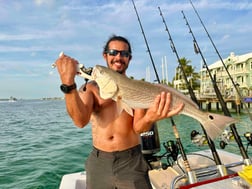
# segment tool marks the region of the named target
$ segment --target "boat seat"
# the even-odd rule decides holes
[[[170,184],[174,178],[181,174],[177,172],[174,168],[170,167],[168,167],[168,168],[164,170],[162,169],[154,169],[149,171],[149,176],[152,186],[157,189],[162,188],[170,188]],[[182,181],[183,183],[183,180]]]

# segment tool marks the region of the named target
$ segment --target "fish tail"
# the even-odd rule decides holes
[[[226,126],[227,126],[236,122],[237,122],[237,120],[231,117],[226,116],[218,114],[211,113],[207,113],[207,118],[204,119],[201,123],[203,126],[207,134],[211,139],[215,139],[217,137],[221,135]]]

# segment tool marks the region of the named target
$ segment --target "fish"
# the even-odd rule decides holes
[[[125,110],[129,114],[133,117],[133,109],[148,109],[153,103],[156,96],[163,92],[169,92],[171,95],[172,101],[171,99],[170,110],[174,109],[179,104],[183,103],[184,107],[180,113],[193,118],[200,122],[203,127],[210,138],[213,139],[220,135],[227,126],[236,122],[237,120],[231,117],[209,112],[205,112],[199,109],[198,105],[194,102],[188,97],[179,91],[169,86],[161,84],[157,84],[144,81],[140,80],[136,80],[132,79],[113,70],[106,67],[99,65],[93,67],[90,79],[94,80],[98,85],[101,98],[106,99],[111,99],[117,102],[118,107],[119,111]]]

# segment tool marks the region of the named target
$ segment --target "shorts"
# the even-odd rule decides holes
[[[127,150],[112,152],[106,152],[93,148],[93,150],[89,156],[86,162],[86,167],[85,167],[87,174],[87,189],[152,189],[150,181],[148,176],[149,166],[143,156],[141,152],[141,145],[136,146]]]

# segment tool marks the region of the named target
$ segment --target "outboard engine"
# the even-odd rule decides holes
[[[141,133],[140,135],[141,139],[141,143],[142,153],[145,155],[152,155],[160,151],[160,142],[159,138],[158,129],[156,123],[154,123],[149,131]]]
[[[154,123],[149,131],[141,133],[140,135],[141,143],[141,147],[142,153],[145,159],[151,168],[152,169],[157,169],[161,167],[162,165],[162,164],[159,158],[156,156],[154,154],[160,151],[160,142],[159,138],[158,129],[156,123]]]

